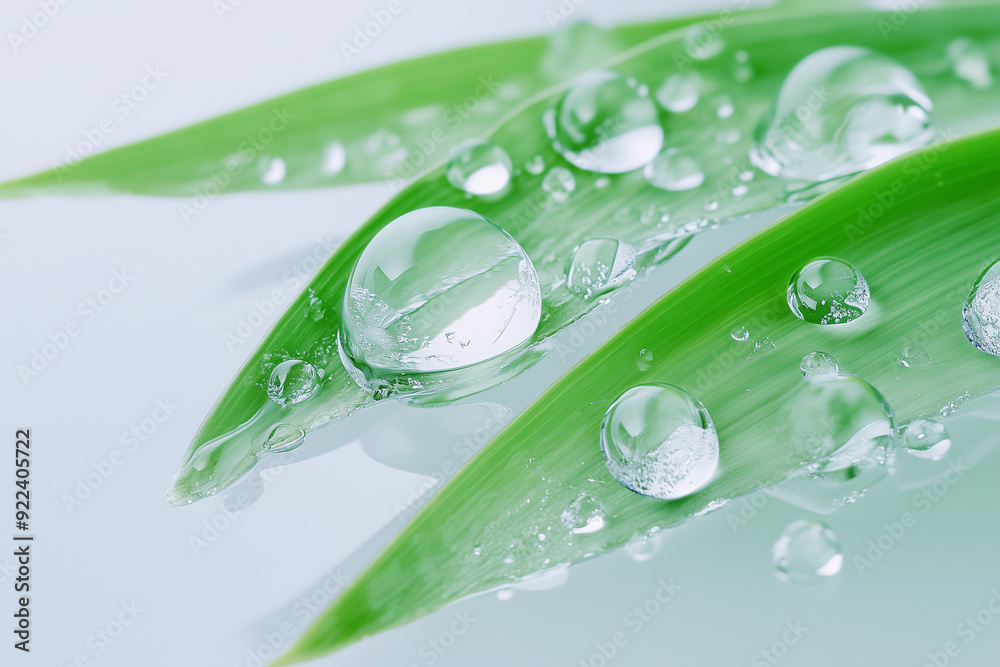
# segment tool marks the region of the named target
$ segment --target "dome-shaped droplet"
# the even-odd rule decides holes
[[[619,288],[637,275],[634,267],[636,256],[634,249],[626,243],[610,238],[590,239],[575,248],[566,269],[567,277],[567,287],[573,292],[588,298]]]
[[[601,444],[607,468],[620,483],[636,493],[662,499],[675,499],[691,494],[706,485],[714,475],[719,461],[719,444],[717,434],[707,410],[696,398],[678,387],[658,384],[637,386],[627,391],[610,406],[602,423]]]
[[[976,88],[989,88],[993,82],[989,54],[982,44],[969,38],[957,38],[948,44],[947,55],[952,64],[952,69],[956,77],[960,78]]]
[[[988,267],[975,283],[963,307],[963,328],[968,340],[981,350],[996,356],[1000,356],[1000,259]]]
[[[494,143],[480,139],[469,139],[459,144],[452,149],[446,169],[447,180],[455,187],[472,195],[486,195],[501,191],[510,181],[512,169],[512,161],[504,149]]]
[[[732,329],[730,333],[730,336],[734,341],[741,342],[748,340],[749,336],[749,330],[744,326],[740,325]]]
[[[929,353],[922,347],[918,345],[907,345],[902,350],[897,360],[900,365],[907,369],[912,369],[924,367],[930,364],[931,360]]]
[[[592,70],[581,75],[545,117],[546,128],[555,149],[574,165],[583,170],[602,173],[621,173],[638,169],[653,159],[662,146],[663,134],[656,105],[634,82],[617,73],[603,70]]]
[[[843,558],[839,540],[834,532],[821,522],[810,520],[798,520],[787,526],[772,548],[774,567],[779,578],[796,583],[815,583],[840,572]]]
[[[652,185],[663,190],[674,191],[681,191],[693,189],[701,185],[705,179],[704,172],[694,157],[683,149],[671,147],[656,155],[654,159],[645,166],[644,173],[647,181]]]
[[[636,363],[638,370],[644,372],[650,369],[654,360],[654,353],[649,348],[643,348],[637,353]]]
[[[344,322],[349,353],[356,361],[378,369],[393,371],[439,371],[471,365],[500,355],[528,341],[536,330],[541,315],[541,296],[537,273],[525,252],[511,236],[475,212],[448,207],[430,207],[406,213],[385,227],[370,241],[353,270],[344,301]]]
[[[795,451],[808,472],[826,473],[851,467],[861,462],[888,456],[893,444],[894,426],[892,412],[885,398],[872,385],[852,375],[834,374],[812,374],[795,390],[782,413],[778,434],[779,442]]]
[[[305,438],[305,434],[302,428],[294,425],[281,423],[275,426],[270,432],[265,442],[265,449],[271,453],[282,453],[290,451],[296,448],[302,444]]]
[[[676,113],[681,113],[691,109],[698,103],[700,80],[694,72],[672,74],[666,78],[656,91],[655,96],[660,105],[667,110]]]
[[[950,436],[944,424],[929,419],[916,419],[908,424],[904,430],[902,445],[906,453],[923,459],[938,460],[944,457],[950,448],[951,444]]]
[[[573,175],[569,170],[562,167],[553,167],[545,176],[542,181],[542,190],[549,194],[554,201],[562,203],[568,200],[571,194],[575,191],[576,185],[575,179]]]
[[[267,383],[267,395],[278,405],[284,406],[301,402],[312,396],[318,386],[318,374],[316,368],[310,363],[294,359],[290,359],[280,363],[273,368]]]
[[[836,360],[833,356],[823,352],[815,351],[804,356],[800,364],[800,370],[807,381],[823,377],[836,377],[840,375],[839,367]]]
[[[807,322],[826,325],[850,322],[864,314],[870,302],[870,291],[864,276],[853,265],[835,258],[819,258],[810,262],[794,274],[787,289],[787,301],[795,316]]]
[[[606,511],[603,505],[590,494],[582,493],[561,512],[560,518],[565,528],[573,534],[586,534],[596,532],[604,527],[606,518]]]
[[[758,132],[758,144],[751,153],[752,161],[764,171],[790,179],[817,182],[848,175],[875,166],[933,141],[934,130],[930,115],[931,101],[914,75],[907,69],[888,57],[868,49],[850,46],[837,46],[823,49],[808,56],[795,66],[783,84],[770,122]]]
[[[628,557],[637,562],[645,562],[651,560],[656,554],[660,547],[660,535],[652,535],[645,533],[636,533],[625,545],[624,550]]]

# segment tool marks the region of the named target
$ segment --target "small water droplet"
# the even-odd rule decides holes
[[[265,442],[265,449],[272,453],[282,453],[291,451],[301,445],[304,440],[305,434],[302,428],[289,424],[279,423],[270,432]]]
[[[734,54],[734,61],[732,71],[734,80],[739,83],[744,83],[750,81],[754,75],[754,69],[750,63],[749,54],[745,51],[740,50]]]
[[[753,180],[754,176],[754,171],[747,170],[739,173],[738,177],[741,181],[746,182]]]
[[[671,147],[665,150],[657,155],[650,163],[645,166],[644,173],[647,181],[652,185],[663,190],[674,191],[690,190],[699,186],[704,182],[705,176],[700,166],[692,155],[683,149]]]
[[[839,540],[834,532],[823,523],[812,520],[798,520],[787,526],[772,548],[774,567],[779,578],[790,582],[807,584],[815,583],[840,572],[843,558]]]
[[[734,341],[741,342],[748,340],[749,336],[749,330],[744,326],[741,325],[736,327],[730,332],[730,336]]]
[[[507,601],[512,600],[515,594],[514,591],[510,588],[503,588],[498,591],[497,592],[496,596],[499,601]]]
[[[276,403],[281,406],[285,406],[301,402],[312,396],[318,386],[317,372],[314,366],[307,362],[295,359],[289,359],[278,364],[271,372],[267,385],[267,395]]]
[[[338,141],[330,144],[325,148],[322,169],[325,176],[332,176],[341,172],[346,164],[346,153],[344,145]]]
[[[277,157],[261,156],[259,163],[259,170],[261,181],[267,185],[276,185],[281,183],[284,179],[286,175],[286,162],[281,158]]]
[[[715,99],[715,110],[716,116],[721,119],[729,118],[734,114],[735,108],[730,97],[726,95],[722,95]]]
[[[755,341],[753,350],[751,352],[747,357],[747,361],[751,361],[776,348],[776,345],[770,337],[765,336]]]
[[[801,320],[815,324],[829,325],[849,322],[863,315],[870,303],[870,294],[867,282],[860,271],[845,261],[829,257],[813,260],[793,275],[787,290],[787,302],[792,312]]]
[[[550,195],[554,201],[561,203],[567,201],[576,187],[575,179],[573,175],[569,170],[562,167],[554,167],[544,176],[541,188]]]
[[[918,345],[909,345],[904,347],[901,353],[897,360],[900,365],[907,369],[928,365],[932,362],[929,353],[922,347]]]
[[[617,73],[604,70],[591,70],[579,76],[550,112],[543,117],[544,124],[555,149],[574,165],[583,170],[602,173],[622,173],[637,169],[648,163],[659,151],[663,141],[663,132],[655,103],[641,93],[636,84]]]
[[[714,475],[719,461],[719,443],[714,425],[704,405],[683,389],[665,384],[639,385],[628,390],[609,407],[602,424],[601,445],[607,467],[616,480],[634,492],[661,499],[676,499],[691,494],[706,485]]]
[[[624,549],[626,554],[633,560],[637,562],[645,562],[651,560],[660,548],[660,541],[658,536],[640,533],[636,533],[625,545]]]
[[[697,60],[706,60],[720,53],[725,48],[725,43],[720,35],[721,31],[713,26],[698,24],[685,28],[684,35],[686,50],[689,56]]]
[[[666,78],[657,90],[655,96],[662,107],[674,113],[680,113],[690,110],[698,103],[699,95],[700,79],[694,72],[672,74]]]
[[[525,168],[527,172],[533,175],[541,174],[545,168],[545,163],[544,159],[541,155],[537,155],[529,159],[525,164]]]
[[[952,69],[956,77],[965,81],[974,87],[982,89],[989,88],[993,82],[989,56],[982,44],[969,38],[957,38],[947,45],[947,55],[952,64]]]
[[[306,313],[309,318],[315,321],[319,321],[323,319],[325,315],[325,307],[323,301],[310,289],[310,296],[307,307]]]
[[[951,444],[950,436],[945,426],[939,422],[926,419],[916,419],[908,424],[903,433],[903,447],[905,452],[916,457],[935,461],[944,457],[950,448]]]
[[[595,188],[599,189],[603,189],[607,187],[610,183],[610,179],[606,177],[599,177],[594,183]]]
[[[728,145],[737,143],[742,137],[741,132],[735,128],[727,128],[716,133],[716,142],[720,144]]]
[[[805,380],[809,381],[824,377],[836,377],[840,375],[840,371],[838,363],[832,355],[818,351],[813,351],[804,356],[800,364],[800,370]]]
[[[749,190],[748,186],[744,185],[738,185],[732,189],[732,193],[735,197],[739,197],[743,196],[747,194]]]
[[[569,290],[586,298],[606,293],[620,287],[636,276],[635,264],[636,254],[633,248],[627,244],[616,239],[601,238],[589,240],[574,249],[573,254],[566,267],[567,285]]]
[[[447,180],[456,188],[472,195],[486,195],[499,192],[507,186],[511,178],[512,162],[505,150],[492,142],[480,139],[469,139],[459,144],[452,149],[446,169]]]
[[[636,365],[640,371],[644,372],[650,369],[654,360],[654,355],[651,349],[643,348],[638,352],[637,356]]]
[[[1000,356],[1000,260],[997,260],[982,273],[974,285],[964,304],[962,314],[963,329],[968,340],[979,349],[994,356]]]
[[[562,511],[560,518],[565,528],[573,534],[589,534],[600,530],[604,527],[606,519],[606,511],[603,505],[591,495],[582,493]]]

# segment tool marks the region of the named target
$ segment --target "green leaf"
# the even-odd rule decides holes
[[[848,43],[887,52],[918,75],[935,105],[934,112],[942,139],[1000,124],[1000,85],[980,90],[955,77],[943,59],[948,43],[959,35],[990,44],[1000,17],[1000,6],[921,11],[908,16],[904,27],[887,35],[883,22],[892,20],[892,13],[842,13],[730,16],[722,27],[726,47],[710,58],[699,62],[688,57],[690,43],[721,38],[713,23],[666,33],[614,59],[612,68],[654,88],[681,65],[699,74],[702,100],[690,111],[664,117],[668,145],[685,148],[699,159],[706,177],[702,187],[671,193],[651,186],[640,171],[607,177],[574,169],[552,149],[541,119],[569,84],[551,89],[524,103],[495,129],[490,138],[506,149],[517,166],[541,155],[546,165],[572,168],[577,188],[568,201],[558,202],[541,188],[543,176],[522,171],[504,196],[469,198],[448,184],[440,167],[425,174],[387,204],[341,246],[280,319],[217,404],[192,443],[168,493],[168,502],[182,504],[217,493],[252,468],[264,453],[269,433],[279,422],[308,432],[391,394],[416,403],[445,402],[498,384],[538,360],[552,343],[552,335],[591,310],[598,300],[581,298],[565,286],[565,266],[576,245],[593,238],[610,237],[627,242],[638,251],[638,266],[647,272],[679,250],[694,233],[745,214],[816,195],[817,188],[797,190],[798,185],[757,171],[747,158],[757,124],[771,106],[787,73],[799,60],[820,48]],[[541,280],[543,304],[541,325],[524,351],[498,359],[491,366],[446,373],[398,376],[376,394],[363,391],[350,379],[337,351],[341,304],[351,269],[370,240],[395,218],[420,207],[441,206],[472,208],[512,234],[531,258]],[[269,401],[263,389],[273,365],[287,358],[304,359],[327,373],[317,392],[305,402],[282,408]],[[733,82],[734,53],[745,50],[756,75],[744,83]],[[755,176],[745,194],[735,195],[746,171]],[[324,316],[317,321],[310,316],[312,300],[323,304]],[[730,101],[736,112],[720,119],[717,108]],[[737,141],[718,141],[719,132],[738,133]]]
[[[937,410],[956,397],[975,395],[1000,385],[1000,359],[979,351],[967,340],[962,327],[962,303],[983,270],[1000,254],[1000,129],[924,149],[868,173],[785,218],[709,264],[650,307],[555,384],[462,469],[304,635],[280,665],[317,657],[361,638],[414,619],[461,597],[493,588],[547,567],[578,561],[619,546],[635,534],[671,526],[704,512],[712,501],[734,498],[785,476],[797,467],[793,451],[776,443],[783,405],[802,380],[798,362],[815,349],[832,354],[845,370],[870,382],[889,400],[900,423]],[[707,406],[719,433],[721,474],[703,490],[677,501],[661,501],[634,494],[616,482],[605,467],[598,443],[600,423],[609,404],[630,387],[653,382],[669,383],[689,390]],[[867,314],[849,325],[821,326],[798,321],[786,304],[785,290],[793,273],[812,258],[833,255],[856,265],[868,279],[874,305]],[[603,529],[588,535],[570,535],[560,524],[560,512],[583,491],[602,501],[610,518]],[[747,361],[748,343],[735,342],[728,333],[739,324],[775,341],[776,348]],[[912,373],[896,362],[904,346],[917,342],[928,350],[935,363]],[[645,373],[635,368],[636,353],[644,347],[655,351],[655,361]],[[510,543],[524,540],[512,565],[504,562]],[[526,544],[538,531],[547,534],[544,543]]]

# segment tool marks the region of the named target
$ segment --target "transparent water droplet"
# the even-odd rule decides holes
[[[544,158],[540,155],[536,155],[525,163],[525,168],[530,174],[535,175],[541,174],[545,168],[545,163]]]
[[[745,195],[749,192],[748,186],[742,184],[733,188],[731,192],[736,197],[741,197]]]
[[[499,192],[505,188],[510,181],[513,166],[510,157],[504,149],[494,143],[480,139],[469,139],[459,144],[452,149],[446,169],[446,173],[449,183],[458,189],[473,195],[486,195]]]
[[[776,348],[776,345],[770,337],[765,336],[755,341],[753,351],[747,356],[747,360],[750,361]]]
[[[560,518],[565,528],[573,534],[589,534],[600,530],[604,527],[606,519],[606,511],[603,505],[591,495],[582,493],[562,511]]]
[[[515,592],[510,588],[502,588],[496,593],[497,600],[502,601],[508,601],[514,598]]]
[[[944,424],[936,421],[925,419],[916,419],[909,423],[904,430],[902,446],[905,452],[916,457],[935,461],[944,457],[950,448],[951,444],[950,436]]]
[[[607,468],[620,483],[634,492],[661,499],[676,499],[691,494],[706,485],[714,475],[719,461],[719,444],[715,427],[705,407],[689,393],[671,384],[639,385],[628,390],[611,405],[604,418],[601,430],[601,445]]]
[[[346,151],[344,145],[338,141],[330,144],[325,148],[322,169],[325,176],[332,176],[341,172],[346,164]]]
[[[305,314],[311,319],[315,321],[321,321],[325,316],[326,312],[325,305],[322,300],[311,290],[309,291],[310,296]]]
[[[637,562],[645,562],[651,560],[659,550],[660,544],[659,536],[638,533],[631,538],[625,545],[624,550],[628,557]]]
[[[843,558],[839,540],[835,533],[823,523],[812,520],[798,520],[788,525],[773,546],[772,550],[774,566],[778,577],[789,582],[806,584],[815,583],[840,572]]]
[[[599,189],[603,189],[610,185],[610,179],[606,177],[602,177],[597,179],[594,183],[595,188]]]
[[[952,65],[952,69],[956,77],[965,81],[974,87],[982,89],[989,88],[993,82],[989,55],[983,45],[976,41],[969,38],[957,38],[949,43],[947,47],[947,55]]]
[[[730,97],[726,95],[723,95],[716,98],[714,105],[716,116],[721,119],[731,118],[735,111],[735,107]]]
[[[646,180],[652,185],[663,190],[674,191],[690,190],[699,186],[704,182],[705,176],[701,167],[693,156],[683,149],[671,147],[658,154],[650,163],[645,166],[644,173]]]
[[[931,364],[931,358],[928,352],[922,347],[918,345],[909,345],[904,347],[898,359],[898,363],[906,369],[910,369]]]
[[[659,151],[663,141],[663,134],[656,105],[647,97],[642,95],[635,83],[614,72],[603,70],[591,70],[578,77],[556,105],[543,119],[554,148],[576,167],[587,171],[603,173],[621,173],[638,169],[650,161]]]
[[[553,167],[544,177],[542,183],[542,189],[551,196],[554,201],[561,203],[567,201],[576,188],[576,184],[574,176],[569,170],[562,167]]]
[[[566,268],[567,286],[569,290],[586,298],[606,293],[620,287],[636,276],[635,266],[636,254],[633,248],[627,244],[616,239],[600,238],[589,240],[576,247]]]
[[[258,165],[261,181],[267,185],[276,185],[281,183],[284,179],[286,175],[286,163],[282,158],[278,157],[261,156]]]
[[[808,56],[796,65],[783,84],[771,117],[759,130],[757,144],[751,152],[751,160],[766,173],[815,183],[847,175],[875,166],[932,141],[934,136],[930,100],[914,75],[889,57],[862,47],[837,46],[823,49]]]
[[[749,330],[744,326],[741,325],[736,327],[730,332],[730,336],[734,341],[741,342],[748,340],[749,336]]]
[[[696,105],[699,99],[700,78],[693,72],[671,74],[666,78],[656,91],[655,95],[656,99],[663,108],[674,113],[682,113],[691,109]]]
[[[541,295],[537,273],[525,252],[509,234],[474,212],[450,207],[429,207],[406,213],[382,229],[368,244],[352,272],[344,303],[344,321],[347,349],[353,359],[372,368],[396,372],[445,370],[473,365],[507,352],[531,339],[541,316]]]
[[[844,260],[828,257],[813,260],[793,275],[787,290],[787,302],[794,315],[805,322],[825,325],[845,323],[856,319],[864,314],[870,302],[870,294],[867,282],[861,272]]]
[[[964,331],[969,341],[979,349],[995,356],[1000,356],[1000,260],[997,260],[984,271],[977,280],[965,302],[962,314]]]
[[[738,177],[741,181],[746,182],[753,180],[754,176],[754,171],[747,170],[739,173]]]
[[[817,351],[813,351],[804,356],[800,364],[800,370],[805,380],[809,381],[824,377],[838,377],[840,374],[839,364],[833,356],[823,352]]]
[[[304,442],[305,434],[302,428],[289,424],[280,423],[271,430],[265,442],[265,449],[272,453],[282,453],[291,451],[299,446]]]
[[[686,50],[689,56],[697,60],[706,60],[720,53],[725,48],[725,43],[720,35],[721,31],[716,26],[707,24],[696,24],[685,29],[684,36]]]
[[[740,50],[734,54],[732,73],[734,80],[739,83],[745,83],[751,80],[754,75],[754,70],[750,62],[749,54],[745,51]]]
[[[884,460],[891,455],[895,433],[892,412],[887,402],[878,390],[868,383],[855,376],[841,373],[835,375],[825,372],[811,372],[796,389],[783,409],[777,434],[779,442],[798,454],[806,472],[823,474],[852,467],[862,462],[874,459]]]
[[[651,367],[654,360],[654,354],[650,349],[644,348],[639,351],[637,355],[636,364],[638,369],[643,372],[648,371]]]
[[[300,403],[312,396],[318,387],[318,376],[316,368],[310,363],[295,359],[288,359],[275,366],[268,379],[266,391],[271,400],[282,406]]]

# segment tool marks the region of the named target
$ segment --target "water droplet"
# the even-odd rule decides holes
[[[930,116],[931,102],[916,78],[910,71],[885,55],[860,47],[838,46],[816,51],[796,65],[783,84],[771,119],[758,131],[758,143],[751,152],[751,161],[767,173],[812,182],[829,180],[873,167],[932,141],[935,132]]]
[[[692,72],[673,74],[667,77],[656,91],[655,96],[662,107],[674,113],[681,113],[691,109],[698,103],[700,81],[698,76]]]
[[[741,325],[736,327],[730,332],[730,336],[734,341],[741,342],[748,340],[749,336],[749,330],[744,326]]]
[[[636,256],[634,249],[626,243],[610,238],[591,239],[576,247],[566,269],[568,290],[588,298],[616,289],[635,277],[636,273],[634,267]]]
[[[599,189],[603,189],[607,187],[610,183],[610,179],[606,177],[602,177],[597,179],[594,183],[595,188]]]
[[[496,596],[499,601],[508,601],[513,598],[515,593],[512,589],[508,588],[503,588],[498,591],[497,592]]]
[[[952,68],[955,76],[967,82],[975,88],[989,88],[993,82],[990,65],[989,55],[981,44],[969,38],[958,38],[949,43],[947,47],[947,55],[952,64]]]
[[[951,444],[950,436],[944,424],[929,419],[916,419],[908,424],[903,433],[903,447],[905,452],[919,458],[931,460],[938,460],[944,457],[950,448]]]
[[[656,156],[650,163],[645,166],[644,174],[648,182],[655,187],[670,191],[681,191],[688,190],[698,187],[704,182],[705,176],[700,166],[691,154],[681,148],[668,148]]]
[[[751,171],[747,170],[739,173],[738,177],[741,181],[746,182],[753,180],[755,174]]]
[[[691,57],[697,60],[706,60],[720,53],[726,45],[720,35],[720,30],[713,25],[697,24],[686,29],[684,35],[686,50]]]
[[[796,317],[807,322],[826,325],[850,322],[864,314],[870,302],[870,292],[866,281],[860,271],[843,260],[828,257],[815,259],[798,271],[791,279],[787,292],[788,305]]]
[[[734,54],[734,61],[732,69],[733,79],[739,83],[744,83],[750,81],[754,75],[754,71],[749,58],[749,54],[745,51],[740,50]]]
[[[637,562],[645,562],[651,560],[659,550],[660,544],[659,536],[638,533],[631,538],[626,544],[624,548],[626,554],[633,560]]]
[[[541,296],[537,273],[525,252],[509,234],[474,212],[450,207],[429,207],[406,213],[382,229],[369,243],[352,272],[344,303],[344,320],[347,349],[355,361],[377,369],[392,371],[438,371],[468,366],[498,356],[528,341],[537,327],[541,312]]]
[[[731,192],[736,197],[740,197],[746,195],[749,191],[748,186],[742,184],[733,188]]]
[[[278,405],[285,406],[301,402],[312,396],[318,386],[318,378],[316,368],[310,363],[295,359],[289,359],[278,364],[271,372],[267,385],[267,395]]]
[[[1000,260],[997,260],[985,270],[975,283],[964,305],[962,314],[964,331],[969,341],[979,349],[995,356],[1000,356]]]
[[[602,424],[601,445],[607,468],[620,483],[634,492],[661,499],[675,499],[689,495],[707,484],[714,474],[719,462],[719,444],[716,431],[707,410],[697,399],[682,389],[667,384],[639,385],[628,390],[609,407]]]
[[[302,428],[294,425],[280,423],[271,430],[265,442],[265,449],[272,453],[282,453],[291,451],[301,445],[304,440],[305,434]]]
[[[592,70],[580,76],[544,119],[547,131],[555,149],[574,165],[587,171],[606,173],[621,173],[638,169],[650,161],[659,151],[663,141],[663,131],[659,123],[658,111],[653,101],[642,95],[635,84],[619,74],[603,70]]]
[[[469,139],[459,144],[452,149],[446,169],[447,178],[451,185],[472,195],[485,195],[497,193],[507,186],[511,178],[512,162],[505,150],[494,143],[480,139]]]
[[[644,372],[650,369],[654,360],[654,353],[649,349],[644,348],[640,350],[637,356],[636,365],[640,371]]]
[[[839,540],[834,532],[823,523],[812,520],[798,520],[788,525],[772,548],[774,567],[779,578],[796,583],[815,583],[840,572],[843,558]]]
[[[325,315],[325,307],[323,301],[311,290],[309,290],[310,296],[306,311],[307,316],[314,321],[319,321],[323,319]]]
[[[901,355],[898,359],[898,363],[905,368],[909,369],[930,364],[931,360],[929,353],[923,347],[916,345],[908,345],[902,349]]]
[[[338,141],[328,145],[324,152],[324,156],[322,168],[324,175],[331,176],[338,174],[342,171],[346,163],[346,153],[344,145]]]
[[[716,142],[720,144],[733,144],[738,142],[742,138],[742,134],[738,129],[732,128],[727,128],[716,133]]]
[[[525,168],[530,174],[535,175],[541,174],[545,168],[545,163],[544,158],[540,155],[536,155],[525,163]]]
[[[718,118],[723,119],[731,117],[735,110],[732,100],[726,95],[723,95],[715,99],[715,113]]]
[[[542,189],[550,195],[554,201],[561,203],[567,201],[576,187],[575,179],[573,175],[569,170],[562,167],[554,167],[547,173],[542,182]]]
[[[800,370],[805,380],[810,381],[814,379],[825,377],[838,377],[840,374],[839,364],[833,356],[823,352],[817,351],[813,351],[804,356],[800,364]]]
[[[605,527],[606,512],[602,504],[596,499],[588,494],[581,494],[563,510],[560,517],[564,527],[573,534],[587,534],[595,532]]]
[[[776,348],[776,345],[770,337],[763,337],[754,342],[754,348],[747,357],[747,360],[750,361]]]
[[[849,468],[861,462],[873,459],[884,459],[891,455],[894,436],[893,416],[887,401],[872,385],[852,375],[829,373],[828,360],[813,359],[818,365],[827,367],[828,371],[810,373],[794,392],[783,410],[778,431],[778,441],[798,454],[807,472],[821,474]]]
[[[286,162],[281,158],[273,158],[266,156],[261,156],[258,166],[261,180],[265,185],[276,185],[280,183],[284,180],[286,173]]]

